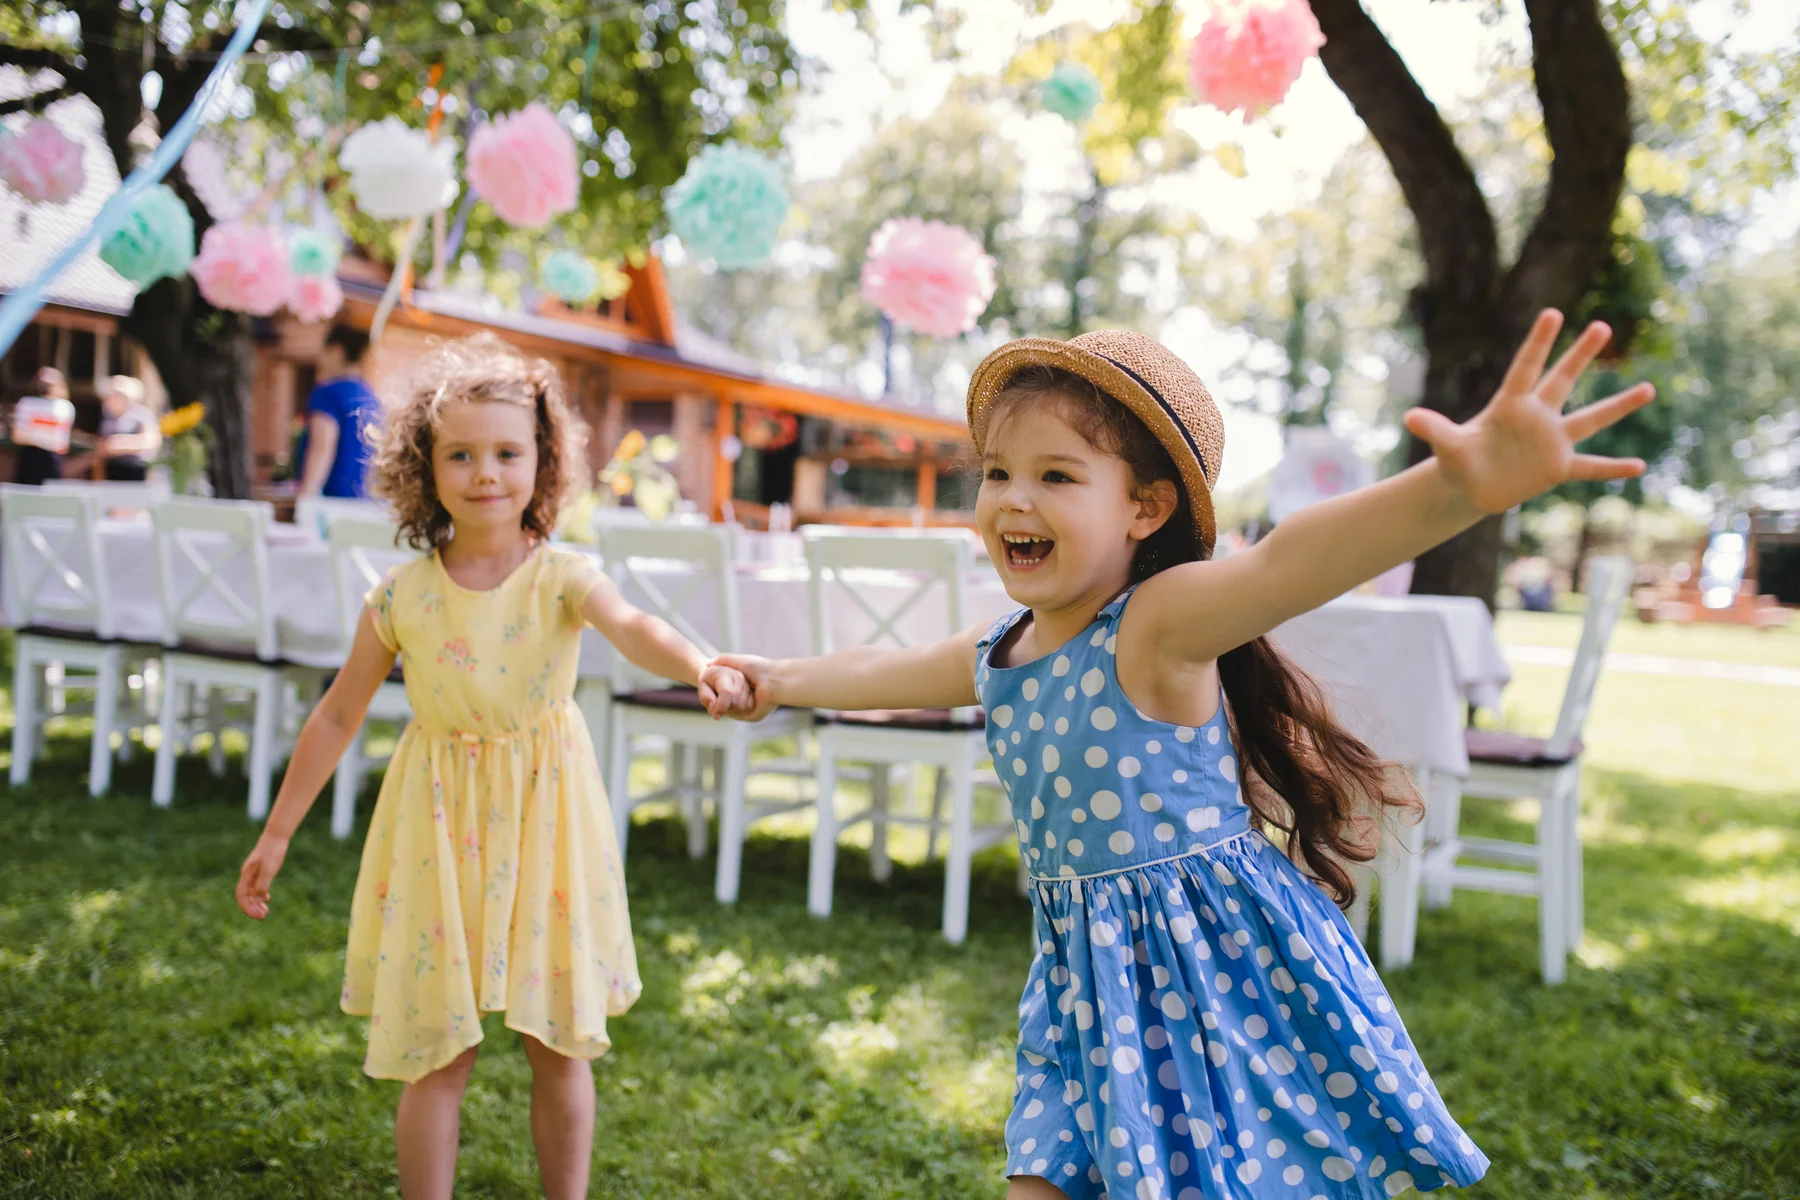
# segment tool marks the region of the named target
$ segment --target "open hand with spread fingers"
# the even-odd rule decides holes
[[[1579,452],[1579,443],[1653,400],[1654,387],[1644,382],[1566,414],[1563,409],[1580,376],[1610,340],[1611,330],[1599,321],[1588,326],[1554,365],[1544,369],[1564,318],[1555,309],[1541,312],[1491,402],[1470,421],[1460,424],[1435,411],[1419,408],[1406,413],[1404,428],[1431,446],[1445,478],[1483,512],[1498,513],[1569,480],[1619,480],[1643,474],[1646,464],[1640,459],[1610,457]]]

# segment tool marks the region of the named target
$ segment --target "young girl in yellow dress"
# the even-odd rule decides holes
[[[304,727],[265,830],[243,867],[236,895],[246,914],[262,920],[290,839],[358,727],[376,690],[400,656],[414,718],[400,738],[371,820],[352,906],[342,1008],[370,1018],[367,1073],[405,1082],[395,1120],[400,1186],[407,1200],[452,1194],[461,1099],[482,1039],[481,1014],[505,1010],[507,1026],[521,1032],[534,1077],[531,1125],[546,1194],[554,1200],[586,1195],[595,1106],[590,1061],[610,1047],[606,1017],[626,1012],[640,992],[617,845],[590,739],[572,700],[581,629],[592,623],[638,667],[695,685],[715,715],[749,699],[742,675],[715,665],[666,624],[630,606],[586,557],[547,545],[562,501],[582,474],[584,435],[548,362],[526,360],[486,335],[440,346],[422,363],[402,407],[390,414],[376,468],[378,490],[394,504],[403,538],[427,554],[390,574],[370,595],[348,660]]]

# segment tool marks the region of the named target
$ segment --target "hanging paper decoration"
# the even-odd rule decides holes
[[[768,157],[735,144],[708,145],[689,163],[685,174],[666,194],[665,208],[672,228],[683,244],[703,258],[710,258],[726,271],[749,267],[769,258],[790,204],[780,167]]]
[[[333,317],[343,305],[343,293],[335,276],[331,274],[319,275],[299,275],[294,277],[288,305],[298,319],[306,323],[313,323]]]
[[[934,220],[907,217],[888,219],[874,234],[861,274],[860,295],[899,325],[936,337],[957,336],[972,328],[992,298],[996,285],[996,262],[967,230]]]
[[[228,223],[211,226],[202,238],[200,251],[189,269],[205,299],[216,307],[261,316],[271,315],[287,301],[293,288],[288,251],[279,229],[270,226],[247,223]]]
[[[340,254],[336,241],[316,229],[303,228],[290,231],[287,239],[291,272],[296,276],[309,277],[331,276],[335,273]]]
[[[1224,111],[1256,114],[1281,102],[1307,62],[1325,41],[1307,0],[1215,0],[1190,48],[1190,77],[1198,98]]]
[[[177,277],[187,272],[195,254],[194,222],[187,206],[171,188],[164,184],[156,184],[146,189],[135,201],[123,224],[103,239],[99,251],[100,259],[126,280],[141,289],[164,277]]]
[[[390,116],[363,126],[346,138],[339,153],[339,164],[350,176],[350,188],[359,210],[376,219],[399,219],[423,216],[454,201],[457,189],[454,167],[455,145],[446,137],[433,142],[426,134],[409,126],[398,117]]]
[[[574,210],[578,199],[579,169],[575,140],[543,104],[535,102],[515,113],[501,116],[479,127],[469,139],[466,175],[472,191],[509,224],[527,228],[540,227],[553,216]]]
[[[1102,86],[1096,75],[1083,64],[1072,62],[1065,62],[1058,65],[1040,87],[1040,98],[1045,109],[1077,125],[1086,121],[1102,99]]]
[[[0,135],[0,181],[31,203],[62,204],[78,194],[85,183],[82,145],[67,136],[47,117],[36,117],[17,133]]]
[[[547,257],[540,270],[540,280],[544,288],[568,304],[579,305],[593,298],[600,289],[600,272],[592,262],[574,251],[560,249]]]
[[[181,159],[182,171],[193,191],[215,221],[228,221],[237,219],[247,207],[246,202],[236,192],[229,181],[224,153],[215,141],[209,138],[199,138],[190,144]]]

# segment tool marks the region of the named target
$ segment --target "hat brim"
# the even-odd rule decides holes
[[[987,357],[974,371],[968,390],[967,420],[977,452],[983,451],[991,403],[1019,370],[1033,365],[1063,369],[1094,384],[1122,404],[1140,419],[1169,453],[1183,481],[1202,558],[1210,558],[1216,541],[1216,523],[1209,482],[1197,453],[1175,420],[1138,380],[1109,359],[1068,342],[1046,338],[1022,338],[1006,344]]]

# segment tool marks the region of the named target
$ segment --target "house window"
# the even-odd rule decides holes
[[[663,434],[673,434],[675,425],[673,400],[640,400],[628,401],[624,407],[624,431],[638,430],[648,439]]]

